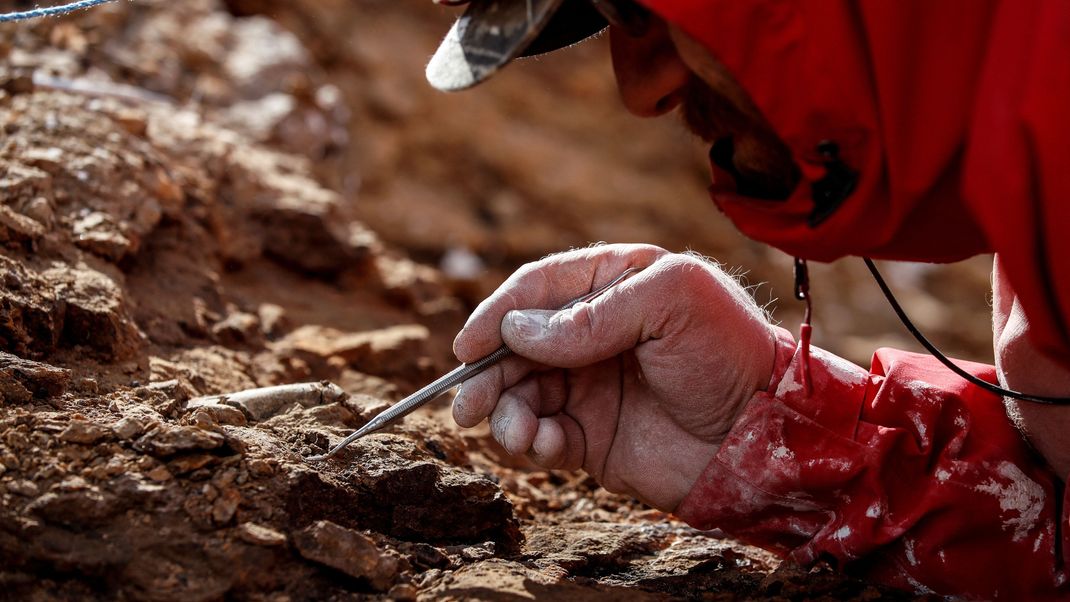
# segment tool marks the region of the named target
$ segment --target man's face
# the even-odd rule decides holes
[[[715,167],[713,188],[733,191],[748,197],[766,199],[786,199],[801,179],[789,149],[773,131],[744,90],[718,61],[699,43],[675,27],[656,18],[644,35],[636,38],[611,27],[611,43],[614,67],[622,100],[631,112],[642,117],[660,116],[678,107],[687,126],[697,136],[711,144],[710,158]]]

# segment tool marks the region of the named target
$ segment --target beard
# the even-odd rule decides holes
[[[765,200],[785,200],[791,195],[801,178],[801,173],[788,147],[775,133],[748,98],[731,99],[729,95],[719,92],[694,75],[685,87],[681,107],[682,116],[688,128],[706,142],[711,142],[710,159],[715,165],[733,176],[738,195]]]

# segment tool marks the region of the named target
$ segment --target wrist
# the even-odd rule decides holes
[[[736,407],[730,419],[726,420],[723,432],[715,441],[689,455],[695,461],[686,463],[686,467],[682,466],[682,474],[674,481],[682,486],[674,488],[679,490],[680,496],[673,496],[675,503],[664,510],[672,512],[693,488],[710,462],[718,453],[723,442],[755,397],[761,396],[766,397],[774,390],[783,379],[792,361],[796,347],[795,339],[791,332],[779,326],[768,325],[769,341],[762,370],[756,386]]]

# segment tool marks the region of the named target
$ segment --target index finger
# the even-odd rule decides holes
[[[509,311],[520,309],[555,309],[584,294],[609,282],[629,268],[645,268],[669,252],[656,246],[643,244],[614,244],[593,247],[560,253],[526,265],[513,274],[489,297],[476,308],[454,341],[454,352],[461,362],[471,362],[487,355],[502,345],[501,321]]]

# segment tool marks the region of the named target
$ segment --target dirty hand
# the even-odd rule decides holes
[[[517,354],[463,384],[452,410],[456,423],[468,428],[489,417],[493,437],[512,454],[526,453],[538,464],[547,468],[584,469],[609,491],[630,494],[657,508],[671,511],[677,506],[711,458],[749,397],[768,386],[772,371],[775,335],[759,307],[734,279],[706,261],[647,245],[607,245],[560,254],[524,266],[477,308],[453,343],[458,359],[469,363],[492,352],[504,342]],[[561,312],[533,308],[557,307],[608,282],[630,267],[646,268],[592,301]]]

